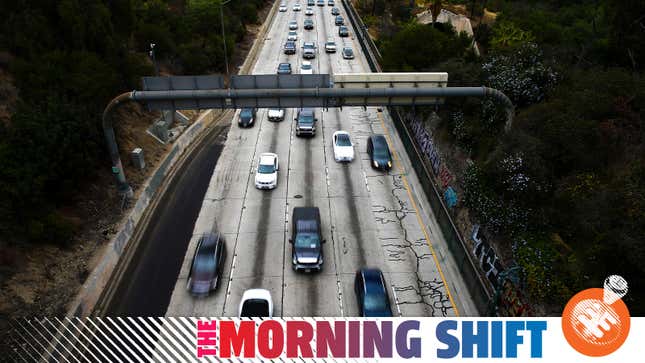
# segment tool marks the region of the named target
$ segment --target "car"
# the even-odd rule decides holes
[[[353,49],[350,47],[344,47],[342,51],[342,55],[344,59],[354,59],[355,56],[354,55]]]
[[[331,10],[331,14],[335,16],[338,15],[340,15],[340,11],[339,8],[335,7],[334,6]]]
[[[321,6],[321,7],[325,5],[325,4],[324,0],[318,0],[317,2],[317,6]]]
[[[313,70],[312,63],[309,61],[303,61],[301,65],[300,75],[301,74],[313,74]]]
[[[357,271],[355,278],[355,283],[354,287],[359,309],[359,315],[362,317],[392,317],[391,304],[390,306],[389,296],[383,275],[381,270],[373,268],[364,268]]]
[[[273,189],[277,187],[278,179],[278,174],[279,166],[278,155],[274,153],[262,153],[259,158],[257,170],[255,176],[255,185],[257,189]]]
[[[284,54],[290,55],[291,54],[296,54],[296,45],[294,41],[287,41],[284,46],[283,50]]]
[[[305,11],[305,15],[310,16],[314,15],[314,12],[312,8],[308,7],[307,7]]]
[[[239,305],[238,316],[240,318],[266,317],[271,318],[273,317],[273,304],[270,292],[265,289],[248,289],[243,294]]]
[[[269,108],[268,111],[268,120],[271,121],[282,121],[284,118],[285,114],[285,110],[282,108]]]
[[[349,162],[353,161],[354,157],[354,150],[352,141],[348,132],[340,130],[333,133],[332,136],[334,158],[336,162],[341,162],[345,161]]]
[[[285,3],[281,3],[279,7],[279,11],[282,12],[286,12],[287,10],[287,5]]]
[[[315,0],[308,0],[307,2],[307,6],[315,6]]]
[[[335,4],[334,0],[328,0],[328,6],[334,6]]]
[[[295,3],[297,4],[294,4],[293,9],[293,11],[301,11],[301,5],[299,3]]]
[[[323,265],[323,253],[322,244],[326,242],[322,237],[320,213],[318,207],[294,207],[293,211],[292,220],[291,236],[288,240],[292,246],[292,268],[296,271],[312,272],[321,270]]]
[[[377,134],[369,137],[367,143],[367,152],[370,158],[370,162],[373,168],[384,170],[389,170],[392,166],[392,158],[390,150],[388,144],[384,135]]]
[[[296,21],[294,20],[293,20],[289,22],[289,29],[292,30],[296,30],[298,29],[298,25]]]
[[[302,47],[303,49],[303,58],[306,59],[311,59],[315,58],[316,54],[316,47],[314,43],[312,42],[304,42]]]
[[[335,53],[336,51],[336,45],[335,41],[331,40],[328,40],[325,44],[325,52],[328,53]]]
[[[305,30],[310,30],[314,29],[314,23],[312,19],[305,19],[304,22],[304,26],[303,26]]]
[[[339,15],[335,17],[335,25],[340,26],[340,25],[344,25],[344,20],[342,16]]]
[[[315,124],[317,120],[315,113],[313,108],[302,108],[298,110],[296,118],[294,119],[296,122],[296,136],[307,135],[311,136],[315,136],[316,130]]]
[[[292,70],[291,65],[290,63],[280,63],[278,66],[277,74],[282,75],[288,74],[292,74]]]
[[[340,37],[347,37],[349,36],[349,32],[347,27],[345,26],[339,26],[339,32],[338,32]]]
[[[298,37],[297,32],[295,31],[289,31],[288,33],[287,40],[290,41],[297,41]]]
[[[254,108],[242,108],[239,115],[238,125],[241,127],[252,127],[256,118],[256,109]]]
[[[223,269],[224,262],[226,258],[226,251],[224,239],[221,233],[216,232],[209,233],[199,237],[189,272],[187,284],[187,289],[192,296],[203,297],[208,296],[211,291],[216,290],[219,284]]]

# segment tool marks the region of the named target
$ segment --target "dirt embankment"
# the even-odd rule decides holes
[[[72,301],[97,261],[107,243],[116,232],[120,222],[134,203],[123,205],[123,201],[116,192],[106,155],[106,165],[98,170],[96,179],[86,185],[80,186],[75,200],[70,200],[68,205],[61,208],[61,212],[76,225],[78,231],[67,247],[47,245],[31,245],[15,241],[0,240],[0,341],[9,328],[12,318],[40,316],[60,316],[66,314],[68,304]],[[136,194],[170,149],[170,145],[163,145],[145,131],[159,117],[158,113],[148,112],[136,103],[121,107],[115,116],[115,128],[126,175]],[[8,123],[17,98],[17,94],[10,75],[0,68],[0,122]],[[230,71],[235,74],[244,61],[260,28],[260,24],[247,27],[247,36],[236,45],[236,52],[231,60]],[[146,167],[143,171],[135,170],[129,159],[129,152],[136,147],[144,148]],[[272,4],[268,1],[258,16],[264,22]],[[186,111],[185,114],[193,120],[199,113],[195,111]]]

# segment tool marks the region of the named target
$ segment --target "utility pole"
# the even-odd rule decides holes
[[[224,21],[223,12],[223,6],[229,3],[232,0],[229,0],[225,1],[221,1],[220,4],[220,17],[221,23],[222,37],[224,52],[224,56],[226,73],[227,79],[229,76],[229,67],[227,53],[227,47],[225,33]]]

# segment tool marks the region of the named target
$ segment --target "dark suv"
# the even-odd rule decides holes
[[[296,124],[296,136],[307,135],[311,136],[315,136],[316,131],[315,124],[317,120],[315,116],[314,110],[311,108],[303,108],[298,110],[297,117],[295,118]]]
[[[280,63],[278,67],[277,72],[278,75],[291,74],[292,72],[291,64],[289,63]]]
[[[295,271],[302,270],[306,272],[319,271],[322,269],[323,261],[323,254],[322,243],[326,243],[322,237],[320,215],[318,207],[295,207],[293,211],[291,237],[289,241],[292,245],[292,264]]]
[[[223,236],[219,233],[209,233],[199,238],[192,262],[188,277],[187,288],[190,293],[195,296],[207,296],[210,292],[218,287],[226,255],[226,251]]]
[[[296,54],[296,45],[294,41],[287,41],[284,46],[284,54]]]
[[[340,25],[344,25],[344,20],[342,16],[339,15],[335,17],[335,25],[340,26]]]
[[[343,25],[341,25],[340,27],[339,25],[338,32],[340,37],[347,37],[349,36],[349,32],[347,27]]]
[[[304,25],[303,26],[305,30],[310,30],[314,29],[314,24],[313,20],[309,19],[305,19],[304,21]]]

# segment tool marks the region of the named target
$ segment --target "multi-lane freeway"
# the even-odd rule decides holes
[[[441,316],[470,315],[476,313],[468,293],[442,241],[442,237],[404,151],[388,116],[374,108],[315,109],[318,133],[312,138],[297,137],[294,128],[295,109],[287,109],[283,122],[268,122],[266,109],[259,109],[254,127],[238,128],[239,111],[234,117],[223,149],[213,172],[166,312],[166,316],[236,316],[243,291],[253,287],[270,290],[274,305],[274,316],[356,316],[358,312],[354,289],[354,275],[362,267],[376,267],[383,270],[394,316]],[[317,45],[316,57],[312,61],[314,73],[344,73],[367,72],[369,68],[351,28],[349,37],[340,37],[330,6],[313,6],[313,16],[305,16],[306,1],[302,0],[303,11],[292,11],[296,0],[289,0],[286,12],[276,12],[256,61],[252,74],[275,74],[279,63],[291,63],[294,73],[299,73],[303,61],[301,45],[306,41]],[[293,271],[291,264],[290,223],[293,207],[314,206],[320,209],[324,242],[324,266],[321,272],[311,274]],[[206,298],[194,298],[185,288],[196,243],[200,236],[214,230],[220,231],[225,238],[227,254],[220,286]],[[394,155],[394,165],[389,172],[373,170],[366,152],[366,140],[372,134],[384,134]],[[254,178],[260,153],[276,153],[280,161],[277,187],[272,190],[257,190]],[[337,130],[348,130],[355,145],[355,161],[340,164],[334,160],[331,136]],[[293,55],[284,54],[283,49],[292,19],[298,23],[297,53]],[[339,52],[326,54],[323,46],[330,38],[336,42]],[[351,60],[342,59],[342,47],[351,47],[357,57]],[[303,24],[305,17],[314,20],[314,30],[304,30]],[[342,6],[337,2],[342,17],[347,18]]]

